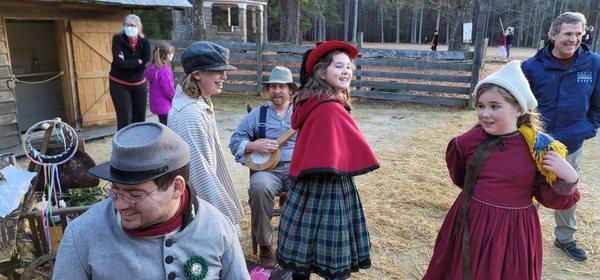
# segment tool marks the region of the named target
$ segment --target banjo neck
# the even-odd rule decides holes
[[[298,131],[291,128],[287,131],[281,136],[277,139],[278,146],[280,147],[286,142],[293,137],[293,135]]]

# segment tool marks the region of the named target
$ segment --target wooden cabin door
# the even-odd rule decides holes
[[[77,88],[81,121],[83,127],[87,127],[96,125],[113,124],[116,120],[115,110],[110,97],[108,77],[112,60],[112,54],[111,47],[113,34],[122,27],[122,21],[104,21],[86,20],[80,21],[72,20],[71,23],[73,50],[73,59],[75,66],[75,76],[77,84]]]

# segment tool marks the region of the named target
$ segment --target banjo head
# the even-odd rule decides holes
[[[250,155],[253,163],[254,162],[256,164],[262,164],[266,163],[269,159],[271,155],[271,153],[254,152],[250,153]]]
[[[276,167],[279,162],[280,158],[280,150],[276,149],[273,153],[266,153],[254,152],[246,154],[246,161],[247,165],[251,170],[256,171],[268,170]]]

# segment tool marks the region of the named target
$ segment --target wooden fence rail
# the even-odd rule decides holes
[[[351,96],[355,97],[406,102],[460,106],[466,106],[469,100],[470,90],[473,86],[472,72],[481,66],[474,63],[474,52],[404,50],[374,49],[362,48],[356,63],[355,80],[352,85],[356,88],[351,92]],[[253,43],[215,42],[230,49],[230,63],[239,69],[227,73],[228,79],[223,89],[234,92],[251,92],[259,94],[264,90],[258,81],[267,81],[272,68],[277,65],[287,66],[293,72],[294,82],[298,83],[300,67],[303,53],[311,47],[285,44],[264,44],[260,46]],[[176,54],[172,64],[175,70],[175,75],[179,80],[184,74],[179,60],[181,54],[191,42],[187,41],[171,41],[176,48]]]

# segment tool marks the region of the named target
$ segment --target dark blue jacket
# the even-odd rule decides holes
[[[574,62],[566,69],[552,56],[551,51],[554,45],[550,42],[534,56],[522,63],[522,69],[538,102],[539,108],[546,132],[566,145],[569,153],[574,152],[580,148],[585,140],[594,137],[600,124],[600,55],[589,51],[587,46],[581,45],[577,51],[577,56]]]

